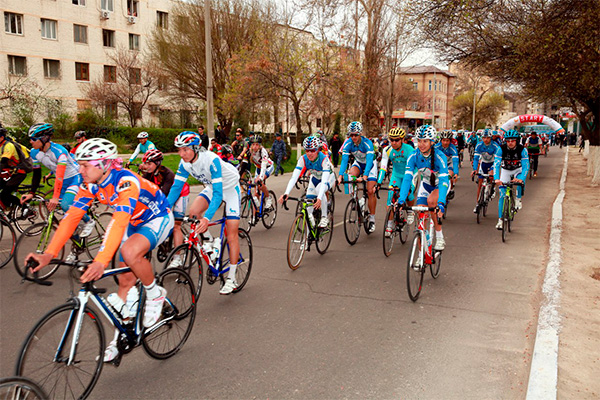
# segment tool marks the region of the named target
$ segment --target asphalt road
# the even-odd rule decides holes
[[[497,218],[497,204],[492,205],[487,217],[478,225],[472,212],[476,188],[464,170],[444,225],[446,241],[441,276],[435,281],[427,273],[421,297],[415,304],[407,297],[405,271],[409,244],[396,248],[388,259],[382,253],[382,226],[385,209],[382,201],[377,210],[377,231],[368,237],[363,231],[356,245],[348,246],[341,225],[336,226],[329,251],[321,257],[314,249],[306,254],[300,269],[291,272],[286,263],[286,243],[293,212],[280,209],[274,228],[267,230],[259,224],[251,233],[254,249],[254,267],[247,286],[238,294],[220,297],[217,286],[205,285],[200,296],[194,330],[182,350],[168,361],[151,360],[140,348],[125,356],[119,368],[106,364],[91,397],[101,399],[132,398],[148,399],[173,398],[367,399],[415,398],[430,399],[519,399],[525,397],[548,240],[551,204],[557,194],[564,153],[554,146],[548,158],[540,158],[540,176],[528,183],[522,211],[517,216],[507,242],[502,244],[500,232],[494,229]],[[0,270],[0,376],[12,375],[18,350],[28,331],[41,316],[68,297],[69,285],[65,270],[56,273],[54,287],[21,284],[11,264]],[[269,187],[280,196],[290,175],[269,179]],[[348,196],[340,195],[336,198],[335,223],[341,222]]]

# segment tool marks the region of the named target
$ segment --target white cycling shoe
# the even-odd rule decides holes
[[[87,237],[91,235],[95,226],[95,220],[91,219],[88,222],[84,223],[80,234],[78,235],[81,237]]]
[[[443,251],[445,248],[445,239],[440,237],[437,237],[433,249],[437,251]]]
[[[496,229],[498,230],[502,230],[503,228],[503,223],[502,219],[498,219],[498,221],[496,225]]]
[[[167,294],[166,289],[159,287],[161,295],[154,299],[147,299],[145,305],[144,311],[143,326],[147,328],[153,326],[159,319],[161,315],[164,302]]]
[[[167,268],[180,268],[183,264],[180,256],[174,256],[174,257],[170,263],[169,264]]]
[[[234,279],[228,277],[225,283],[221,289],[219,293],[222,295],[228,295],[232,293],[237,287],[237,284]]]
[[[318,227],[321,228],[326,228],[328,225],[329,221],[327,217],[325,216],[323,217],[321,217]]]

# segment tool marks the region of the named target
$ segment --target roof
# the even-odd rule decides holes
[[[434,66],[410,66],[408,67],[404,67],[400,68],[400,72],[404,74],[413,74],[438,73],[443,74],[449,77],[453,77],[457,76],[453,74],[447,70],[443,70]]]

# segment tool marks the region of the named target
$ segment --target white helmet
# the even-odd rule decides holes
[[[137,135],[138,140],[139,139],[146,138],[148,138],[148,136],[149,136],[147,132],[143,131],[141,132]]]
[[[117,158],[117,146],[113,143],[103,138],[93,138],[84,142],[77,148],[75,156],[77,161],[97,161],[113,159]]]

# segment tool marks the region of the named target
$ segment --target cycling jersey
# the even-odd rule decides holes
[[[441,152],[437,151],[432,146],[430,155],[426,157],[417,149],[409,156],[404,177],[402,181],[401,189],[399,198],[399,202],[402,203],[406,200],[412,185],[413,178],[416,170],[422,174],[421,187],[425,186],[430,192],[437,188],[439,189],[438,199],[438,203],[445,203],[447,192],[449,188],[449,181],[448,170],[446,162],[446,158]],[[435,157],[434,170],[431,169],[432,157]],[[434,182],[431,179],[433,174]]]
[[[493,164],[495,155],[499,147],[496,142],[492,141],[487,145],[482,141],[477,144],[475,148],[473,163],[473,170],[478,170],[479,162],[487,164]]]
[[[79,166],[73,157],[63,146],[50,141],[50,148],[45,152],[38,149],[32,149],[29,154],[33,160],[33,170],[41,168],[41,163],[56,175],[53,198],[60,198],[69,187],[78,186],[81,182],[81,176],[79,172]]]
[[[218,155],[218,156],[222,158],[222,146],[219,144],[215,142],[213,143],[212,143],[209,149],[211,151]]]
[[[87,140],[84,140],[80,143],[79,143],[72,148],[70,152],[71,154],[75,155],[77,149],[80,145],[86,141]]]
[[[25,158],[29,156],[29,150],[25,146],[16,143],[9,140],[5,140],[0,149],[0,159],[2,160],[1,167],[3,171],[8,170],[12,171],[16,167],[18,166],[21,161],[17,150],[16,145],[20,146],[20,148]],[[24,169],[19,169],[13,172],[17,173],[25,173]]]
[[[138,144],[134,152],[131,157],[130,156],[129,162],[131,162],[137,158],[138,154],[140,154],[144,155],[147,151],[152,149],[156,149],[155,145],[150,141],[148,139],[145,144],[139,143]]]
[[[453,171],[457,176],[459,173],[459,159],[458,152],[454,144],[450,143],[448,147],[443,147],[440,141],[435,147],[436,149],[440,151],[446,156],[448,169]]]
[[[157,185],[166,196],[170,195],[170,191],[175,179],[175,174],[169,169],[161,165],[156,170],[154,173],[144,173],[142,177]],[[189,184],[185,183],[179,197],[188,196],[190,191]]]
[[[359,167],[363,176],[369,176],[374,167],[376,172],[376,163],[374,159],[375,154],[374,149],[374,145],[370,139],[361,136],[361,142],[356,146],[351,139],[347,139],[342,148],[342,158],[340,170],[340,175],[344,174],[348,168],[348,160],[351,153],[355,157],[355,162]],[[371,180],[377,180],[375,178]]]
[[[317,197],[322,200],[325,193],[332,186],[334,182],[333,167],[328,156],[319,151],[317,157],[314,162],[309,160],[307,155],[301,156],[293,172],[284,194],[288,196],[300,176],[307,172],[311,173],[311,181],[315,181],[315,186],[318,186],[320,182],[325,182],[325,185],[320,185]]]
[[[529,137],[526,142],[526,145],[528,153],[534,155],[539,154],[541,149],[540,146],[541,141],[539,137]]]
[[[524,181],[529,169],[529,156],[526,149],[519,144],[513,149],[509,149],[506,144],[504,144],[498,148],[495,154],[494,169],[494,177],[496,181],[500,179],[501,170],[514,171],[521,169],[521,173],[514,178]]]
[[[270,158],[268,152],[265,148],[261,146],[258,151],[254,152],[250,150],[250,159],[257,169],[257,174],[261,180],[264,180],[265,176],[269,170],[273,170],[273,162]]]
[[[475,134],[473,134],[469,137],[468,142],[468,144],[472,146],[475,146],[478,142],[479,144],[480,140],[479,137]]]
[[[158,186],[127,169],[113,169],[105,179],[97,184],[81,184],[77,197],[60,224],[46,252],[56,256],[75,230],[79,222],[96,197],[100,203],[110,205],[114,210],[112,219],[108,226],[101,246],[97,255],[94,260],[106,265],[110,262],[120,245],[128,227],[144,224],[156,218],[169,216],[170,210],[167,199]]]
[[[222,193],[235,189],[239,192],[239,174],[236,168],[232,165],[222,160],[215,154],[206,150],[202,150],[197,153],[196,160],[190,163],[181,160],[175,177],[175,181],[168,197],[169,204],[174,205],[179,197],[185,183],[190,175],[210,188],[211,198],[207,198],[210,204],[205,214],[206,219],[211,220],[221,204],[224,198]],[[239,203],[236,208],[239,209]]]
[[[377,181],[378,184],[381,184],[385,176],[387,170],[388,162],[392,161],[392,172],[390,178],[390,186],[400,187],[406,170],[406,166],[409,156],[415,151],[412,147],[405,143],[397,150],[393,149],[391,145],[383,149],[383,153]]]
[[[460,151],[460,149],[464,149],[465,145],[465,139],[463,134],[458,134],[456,139],[457,141],[457,147]]]

